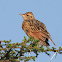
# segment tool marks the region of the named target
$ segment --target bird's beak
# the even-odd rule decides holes
[[[20,14],[18,15],[24,16],[24,14]]]

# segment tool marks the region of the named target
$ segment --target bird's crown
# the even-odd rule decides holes
[[[26,12],[25,15],[33,15],[33,13],[31,12]]]

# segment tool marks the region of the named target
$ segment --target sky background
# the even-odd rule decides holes
[[[21,13],[22,14],[28,12],[33,12],[34,15],[36,19],[42,22],[46,25],[47,29],[51,35],[51,37],[55,43],[56,44],[56,48],[58,48],[60,45],[62,48],[62,0],[0,0],[0,40],[13,40],[11,41],[16,43],[17,42],[21,43],[24,38],[24,36],[27,36],[24,31],[23,31],[21,27],[22,25],[23,20],[22,16],[18,15]],[[44,53],[40,53],[38,57],[35,62],[41,62],[41,61],[44,62],[49,62],[50,60],[50,59],[54,53],[50,52],[51,54],[50,58],[49,56],[48,56]],[[56,58],[54,57],[51,62],[62,62],[62,55],[58,54],[57,54]],[[49,41],[50,45],[50,47],[54,46],[55,47],[52,43],[53,42]],[[30,62],[34,62],[35,61],[28,61]]]

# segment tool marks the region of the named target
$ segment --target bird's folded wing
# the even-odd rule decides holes
[[[47,38],[49,36],[50,36],[49,32],[47,31],[46,27],[43,23],[38,21],[37,19],[36,22],[35,20],[31,26],[29,26],[30,31],[34,33],[37,33]]]
[[[33,38],[34,36],[38,36],[36,37],[40,39],[42,38],[43,40],[43,37],[50,39],[54,45],[55,45],[55,44],[50,37],[50,35],[46,28],[44,24],[40,22],[38,24],[37,22],[35,23],[30,26],[29,25],[30,36],[32,33]],[[43,24],[43,25],[42,26],[42,24]]]

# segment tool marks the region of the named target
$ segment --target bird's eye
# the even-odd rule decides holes
[[[29,16],[28,14],[27,16]]]

